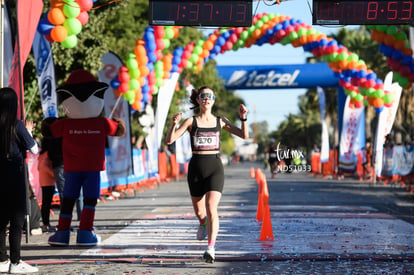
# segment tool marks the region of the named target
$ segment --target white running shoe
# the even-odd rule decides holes
[[[8,260],[1,262],[0,263],[0,272],[3,273],[8,273],[10,268],[10,261],[8,258]]]
[[[199,240],[200,241],[205,239],[207,235],[207,224],[203,225],[200,225],[197,232],[197,240]]]
[[[206,263],[214,263],[215,259],[215,249],[212,247],[208,247],[208,248],[205,252],[203,256],[204,260],[205,258]]]
[[[39,271],[37,267],[34,267],[20,260],[18,264],[15,264],[11,263],[9,273],[14,274],[23,274],[37,272]]]

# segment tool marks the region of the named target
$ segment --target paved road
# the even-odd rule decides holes
[[[48,234],[31,237],[29,243],[23,245],[22,253],[25,260],[38,266],[42,274],[414,274],[414,198],[401,188],[395,187],[371,186],[362,182],[347,180],[340,181],[315,178],[302,173],[278,174],[275,179],[270,179],[270,173],[265,170],[270,196],[270,209],[274,241],[259,241],[261,224],[256,221],[257,200],[257,182],[250,177],[250,167],[262,168],[259,163],[247,162],[226,167],[226,180],[224,193],[220,206],[221,226],[216,249],[217,262],[213,264],[204,263],[201,258],[207,242],[195,240],[197,224],[193,214],[185,181],[165,183],[156,188],[114,201],[100,202],[97,207],[96,223],[97,233],[104,239],[99,246],[91,248],[80,248],[75,246],[76,232],[72,233],[70,246],[64,249],[47,246]],[[56,224],[58,212],[51,222]]]

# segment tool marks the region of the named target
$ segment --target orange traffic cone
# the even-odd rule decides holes
[[[261,229],[260,240],[263,241],[273,241],[274,239],[273,235],[271,219],[269,206],[268,203],[268,197],[267,197],[263,199],[263,201],[264,215]]]

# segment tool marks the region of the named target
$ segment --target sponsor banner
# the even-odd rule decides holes
[[[375,168],[375,173],[378,175],[382,175],[382,166],[383,156],[382,152],[386,136],[391,132],[396,115],[398,108],[402,90],[401,86],[397,83],[392,83],[392,77],[393,73],[391,72],[387,74],[384,83],[384,90],[388,91],[393,95],[394,101],[391,107],[385,107],[379,115],[378,123],[376,131],[375,140],[374,150]]]
[[[130,119],[129,106],[125,99],[122,97],[118,100],[110,84],[111,80],[117,75],[119,67],[123,64],[119,58],[111,52],[102,57],[103,69],[99,73],[99,77],[100,81],[107,83],[109,87],[104,96],[105,105],[104,106],[104,110],[107,117],[112,113],[114,117],[122,119],[125,123],[126,133],[123,137],[108,137],[108,142],[110,150],[110,155],[107,161],[107,173],[110,180],[118,180],[121,178],[125,178],[133,173],[132,154],[130,130]]]
[[[155,129],[156,141],[155,145],[157,149],[161,149],[161,142],[164,128],[171,102],[179,76],[180,73],[174,72],[169,79],[165,79],[163,86],[159,90],[157,100],[157,107],[155,117],[155,126],[154,124]]]
[[[329,139],[328,130],[325,119],[325,115],[326,101],[324,92],[322,88],[318,86],[317,88],[319,103],[321,118],[322,131],[321,134],[321,163],[324,163],[329,161]]]
[[[57,102],[56,90],[55,75],[53,59],[50,43],[45,37],[45,36],[36,31],[33,43],[33,52],[35,60],[38,79],[38,83],[43,114],[43,118],[52,117],[58,117]]]
[[[317,63],[313,64],[281,65],[272,65],[234,66],[216,66],[219,76],[225,80],[225,85],[226,89],[234,90],[249,89],[271,89],[294,88],[306,88],[319,86],[322,87],[331,87],[338,86],[338,81],[333,72],[326,63]]]
[[[349,107],[350,99],[349,95],[346,100],[343,116],[343,121],[341,134],[339,148],[339,162],[338,167],[345,170],[355,170],[357,161],[356,152],[363,147],[365,142],[361,136],[364,131],[365,120],[364,117],[364,108],[358,108],[352,109]]]
[[[23,68],[32,47],[32,43],[43,7],[43,1],[39,0],[23,1],[17,1],[17,30],[16,35],[17,37],[14,49],[14,54],[12,62],[8,84],[8,86],[14,89],[18,96],[19,105],[18,108],[18,119],[24,119],[24,97],[23,74]]]

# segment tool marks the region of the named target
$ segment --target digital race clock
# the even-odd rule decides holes
[[[235,27],[240,26],[251,26],[252,22],[252,0],[238,0],[234,1],[218,0],[180,0],[176,1],[172,0],[150,0],[149,13],[149,25],[184,26],[215,26],[219,27],[226,26],[231,26]]]
[[[316,25],[395,25],[408,24],[412,25],[413,21],[413,16],[414,0],[378,0],[374,1],[366,0],[313,0],[313,24]]]

